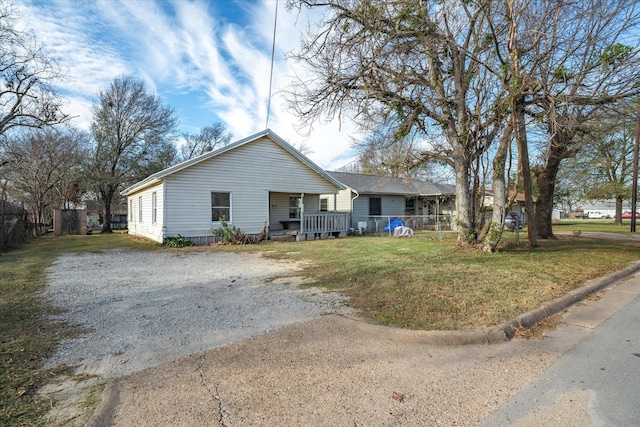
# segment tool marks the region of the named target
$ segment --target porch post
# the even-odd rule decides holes
[[[300,198],[300,232],[301,234],[305,233],[304,226],[304,193],[301,193]]]

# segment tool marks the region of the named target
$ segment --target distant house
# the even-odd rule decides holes
[[[84,202],[86,206],[87,214],[87,227],[90,229],[100,229],[103,225],[103,208],[102,203],[96,200],[89,200]],[[111,206],[111,230],[127,229],[128,213],[126,201],[121,203],[113,203]]]
[[[350,213],[350,227],[358,231],[365,229],[370,232],[378,232],[383,230],[389,223],[392,218],[401,218],[407,226],[416,229],[434,228],[438,226],[450,226],[449,221],[455,210],[455,186],[446,184],[439,184],[427,181],[377,176],[353,173],[335,172],[327,172],[334,178],[344,184],[347,188],[339,192],[336,200],[337,206],[334,206],[330,197],[324,196],[321,201],[327,210],[336,210]]]
[[[336,195],[346,187],[274,133],[269,129],[156,173],[124,190],[121,194],[127,197],[129,213],[128,233],[163,242],[166,238],[180,235],[198,244],[214,242],[213,230],[220,227],[222,220],[250,235],[259,235],[265,231],[271,236],[289,233],[301,240],[309,238],[346,235],[348,227],[346,213],[321,211],[320,195]]]

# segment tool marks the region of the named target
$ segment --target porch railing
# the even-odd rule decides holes
[[[300,234],[311,233],[325,233],[344,232],[348,231],[349,223],[349,213],[326,212],[310,214],[301,213]]]

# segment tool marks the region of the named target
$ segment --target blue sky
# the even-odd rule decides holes
[[[21,27],[32,30],[65,72],[67,78],[55,87],[65,100],[65,111],[74,116],[74,125],[87,129],[91,120],[91,106],[101,88],[106,88],[117,75],[128,74],[143,79],[147,86],[175,109],[180,121],[180,130],[192,132],[216,122],[223,122],[234,135],[234,141],[265,129],[269,83],[275,0],[156,1],[152,0],[14,0]],[[297,64],[285,61],[285,54],[296,48],[301,32],[312,18],[307,15],[286,11],[285,0],[279,0],[273,83],[269,128],[294,145],[304,144],[311,149],[310,158],[326,169],[334,169],[348,163],[353,155],[350,144],[354,135],[353,126],[348,123],[317,124],[311,132],[307,129],[299,129],[296,117],[287,110],[281,91],[287,88],[296,72]]]

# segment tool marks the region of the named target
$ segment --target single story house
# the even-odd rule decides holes
[[[321,210],[321,195],[336,195],[346,187],[273,132],[268,129],[192,159],[183,162],[156,173],[124,190],[121,194],[128,199],[128,233],[161,242],[169,237],[182,236],[198,244],[215,242],[213,231],[221,226],[221,221],[226,221],[229,227],[239,228],[244,234],[259,235],[294,234],[298,240],[319,237],[346,235],[348,214]]]
[[[334,172],[327,172],[334,178],[348,187],[338,193],[335,206],[333,200],[329,195],[323,196],[321,201],[327,210],[335,210],[350,213],[350,227],[359,232],[380,232],[390,225],[391,219],[396,218],[402,219],[406,225],[414,229],[446,229],[451,226],[450,221],[455,211],[455,185],[439,184],[427,181],[369,175],[356,173]]]

